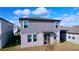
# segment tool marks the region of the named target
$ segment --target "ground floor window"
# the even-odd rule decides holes
[[[55,35],[54,37],[54,41],[56,39]]]
[[[37,41],[37,35],[33,35],[33,41]]]
[[[57,39],[58,35],[56,34],[54,34],[54,40]]]
[[[72,37],[68,36],[69,39]]]
[[[31,35],[29,35],[27,36],[27,40],[28,42],[32,42],[33,39],[33,42],[37,41],[37,35],[35,34]]]
[[[28,42],[31,42],[32,40],[32,35],[28,35],[27,40],[28,38]]]
[[[72,37],[72,39],[75,39],[75,37]]]

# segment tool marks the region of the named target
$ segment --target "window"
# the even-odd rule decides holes
[[[57,39],[58,36],[55,32],[54,35],[54,40]]]
[[[28,42],[31,42],[32,40],[32,35],[28,35]]]
[[[55,35],[54,37],[54,41],[56,39]]]
[[[24,23],[24,28],[28,28],[29,23],[28,20],[25,20]]]
[[[37,41],[37,35],[33,35],[33,41]]]
[[[69,39],[72,37],[68,36]]]
[[[56,25],[56,28],[58,28],[58,25]]]
[[[75,37],[72,37],[72,39],[75,39]]]
[[[60,23],[56,22],[56,28],[58,28],[59,24]]]

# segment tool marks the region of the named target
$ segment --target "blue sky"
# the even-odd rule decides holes
[[[17,25],[19,24],[18,19],[18,18],[25,17],[38,16],[49,18],[59,19],[62,20],[60,24],[60,25],[67,26],[79,25],[79,8],[75,7],[0,7],[0,17],[2,17],[7,20]]]

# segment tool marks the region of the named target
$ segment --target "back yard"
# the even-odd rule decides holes
[[[27,48],[20,48],[20,45],[11,45],[13,46],[9,45],[5,45],[7,46],[2,49],[0,49],[0,51],[79,51],[79,45],[71,43],[72,42],[65,42],[63,43],[57,43],[53,46],[54,45],[49,45],[39,46]]]

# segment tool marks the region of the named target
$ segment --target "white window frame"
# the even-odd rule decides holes
[[[32,43],[32,39],[33,39],[31,34],[28,34],[27,37],[27,43],[28,41],[28,35],[31,35],[31,41]]]
[[[59,22],[55,22],[55,28],[57,28],[59,27]],[[56,27],[56,26],[57,26],[58,27]]]
[[[31,42],[35,42],[39,41],[38,40],[37,38],[37,41],[34,41],[33,36],[34,35],[38,35],[36,34],[29,34],[26,36],[31,35],[31,37],[32,41]],[[28,40],[28,37],[27,36],[27,41],[29,44]]]
[[[23,29],[26,22],[26,25],[30,26],[29,25],[29,20],[24,20],[23,23]]]

